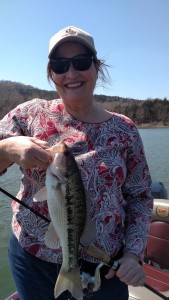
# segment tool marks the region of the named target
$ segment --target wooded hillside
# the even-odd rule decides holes
[[[95,100],[99,106],[101,106],[110,111],[114,111],[125,115],[132,119],[138,126],[169,126],[169,102],[166,98],[162,100],[163,99],[153,99],[141,100],[126,98],[121,98],[117,96],[113,96],[111,97],[103,95],[95,95]],[[19,104],[25,102],[34,98],[41,98],[49,100],[54,99],[59,97],[56,91],[49,91],[43,90],[19,83],[8,81],[0,81],[0,119],[8,112]]]

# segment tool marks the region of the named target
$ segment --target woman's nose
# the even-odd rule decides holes
[[[71,61],[70,66],[66,74],[68,77],[76,77],[77,76],[79,72],[75,69],[72,63]]]

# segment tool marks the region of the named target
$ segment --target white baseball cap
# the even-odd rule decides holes
[[[93,37],[88,33],[81,29],[77,28],[73,26],[69,26],[65,28],[56,33],[54,36],[52,36],[49,42],[49,53],[48,57],[50,58],[56,47],[64,42],[69,41],[76,41],[83,44],[89,48],[95,55],[97,52],[95,48],[94,41]]]

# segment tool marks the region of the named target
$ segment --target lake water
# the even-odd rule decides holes
[[[144,145],[147,159],[149,166],[151,174],[153,180],[157,181],[161,181],[169,192],[169,153],[168,155],[169,147],[169,128],[161,128],[157,129],[139,129]],[[15,290],[9,269],[8,263],[7,250],[7,246],[9,238],[10,231],[11,213],[11,200],[0,192],[0,300],[2,300],[10,294]],[[19,187],[19,183],[21,175],[18,167],[14,165],[8,171],[4,176],[0,177],[0,186],[11,194],[16,195]]]

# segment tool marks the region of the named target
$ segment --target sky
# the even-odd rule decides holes
[[[46,67],[48,60],[48,46],[49,40],[56,32],[65,27],[73,25],[82,29],[88,32],[93,36],[99,59],[104,59],[109,66],[108,70],[112,83],[105,88],[99,85],[95,89],[95,94],[113,96],[126,97],[143,100],[151,98],[169,99],[169,0],[63,0],[0,0],[0,80],[8,80],[21,83],[46,90],[54,90],[54,86],[52,86],[48,83],[46,75]]]

